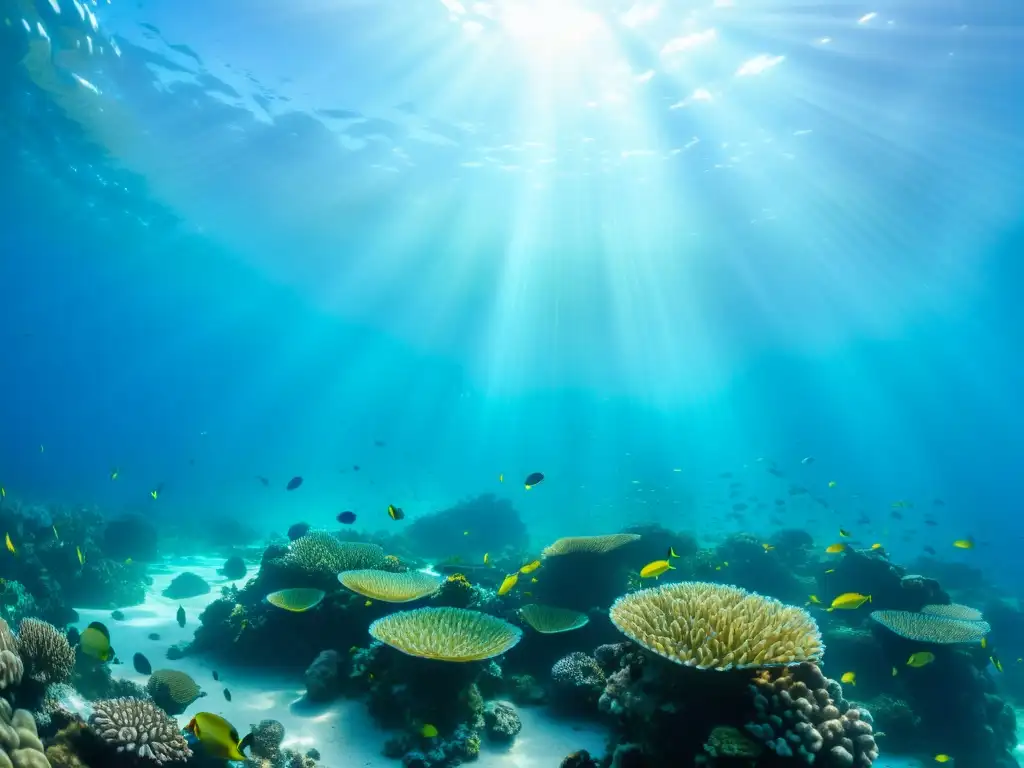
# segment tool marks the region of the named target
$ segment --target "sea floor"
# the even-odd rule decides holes
[[[114,621],[107,610],[80,609],[80,631],[93,621],[103,621],[109,628],[116,655],[123,663],[112,668],[114,676],[145,685],[147,677],[135,672],[131,660],[137,651],[148,658],[154,669],[173,668],[190,674],[207,694],[177,718],[183,727],[194,713],[207,710],[225,717],[244,734],[250,725],[267,718],[279,720],[286,730],[285,746],[303,751],[314,746],[321,753],[321,768],[397,768],[401,763],[382,756],[380,750],[389,733],[376,726],[360,701],[342,699],[324,707],[311,708],[303,704],[304,687],[300,676],[268,673],[226,666],[195,655],[169,662],[165,656],[169,646],[191,639],[202,610],[217,597],[226,581],[217,572],[221,559],[190,558],[168,563],[155,573],[144,604],[123,609],[124,621]],[[519,708],[523,730],[510,750],[484,747],[476,764],[480,768],[529,768],[558,765],[562,757],[581,748],[600,755],[604,747],[605,733],[591,723],[554,720],[544,708]],[[184,571],[191,571],[207,580],[213,588],[209,594],[185,600],[170,600],[161,594],[174,577]],[[179,628],[175,617],[179,604],[186,610],[187,624]],[[233,699],[227,702],[222,692],[227,686]],[[220,682],[212,680],[214,668],[219,674]],[[160,640],[149,640],[151,633],[159,634]],[[252,573],[259,563],[247,563]]]

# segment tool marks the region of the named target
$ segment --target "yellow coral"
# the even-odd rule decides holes
[[[344,571],[338,575],[339,581],[347,588],[363,596],[384,602],[401,603],[413,601],[430,595],[437,591],[442,582],[439,577],[418,571],[410,571],[398,573],[371,569]]]
[[[593,536],[569,537],[560,538],[541,552],[546,557],[580,553],[603,554],[635,541],[642,537],[637,534],[619,534]]]
[[[467,609],[444,607],[432,607],[394,613],[377,620],[370,625],[369,632],[375,639],[408,655],[431,659],[456,662],[467,662],[488,659],[507,652],[520,641],[522,633],[519,628],[491,615]]]
[[[819,662],[825,650],[815,620],[805,611],[733,586],[699,582],[682,582],[639,591],[620,597],[611,608],[609,616],[618,629],[643,647],[677,663],[702,669],[726,670],[734,668],[753,668],[791,665],[806,661]]]

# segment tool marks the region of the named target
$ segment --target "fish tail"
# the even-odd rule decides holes
[[[873,602],[872,600],[872,596],[870,595],[867,596],[867,601],[869,602]]]
[[[833,607],[829,607],[829,608],[825,610],[827,610],[827,612],[832,612],[836,609]]]
[[[667,566],[669,570],[676,570],[676,568],[670,564],[667,565],[669,566]]]

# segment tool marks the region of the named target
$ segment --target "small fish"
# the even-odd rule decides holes
[[[303,478],[300,476],[294,476],[286,485],[286,490],[289,491],[295,490],[301,486],[303,482]]]
[[[133,560],[130,556],[124,560],[124,564],[128,565],[132,565],[133,564]]]
[[[936,550],[932,547],[927,545],[923,547],[923,551],[931,555],[937,555]]]
[[[389,517],[393,520],[398,521],[404,519],[405,515],[404,511],[400,508],[396,506],[389,504],[387,509]]]
[[[836,597],[828,610],[833,611],[837,609],[846,610],[852,610],[860,607],[867,602],[871,602],[871,596],[853,592],[849,592]]]
[[[527,476],[524,482],[525,489],[529,490],[540,483],[545,479],[543,474],[539,472],[534,472]]]
[[[935,660],[935,655],[928,651],[920,651],[912,654],[907,661],[907,666],[918,668],[924,667]]]
[[[830,554],[840,553],[845,551],[847,549],[847,545],[844,543],[835,543],[826,548],[826,552]]]
[[[226,701],[231,702],[232,699],[230,691],[226,688],[224,688],[223,691],[224,697]]]
[[[84,564],[85,559],[80,547],[81,546],[76,546],[76,553],[80,566]]]
[[[256,479],[265,487],[269,487],[270,483],[269,479],[264,476],[256,476]]]
[[[966,538],[964,539],[959,539],[954,541],[953,544],[954,547],[961,549],[969,550],[974,548],[975,546],[974,540],[970,538]]]
[[[525,597],[532,597],[533,595],[534,594],[530,591],[525,591],[521,594]]]
[[[147,636],[149,640],[154,641],[159,641],[161,636],[157,633],[151,633]]]
[[[356,464],[353,464],[352,467],[353,471],[360,471],[360,465]]]
[[[839,532],[840,537],[850,537],[851,535],[848,531],[840,527]]]
[[[828,487],[831,488],[835,488],[837,485],[836,481],[833,480],[828,482]]]
[[[214,681],[219,681],[219,674],[216,670],[212,670],[212,674]]]
[[[517,572],[505,577],[497,592],[498,596],[503,596],[513,589],[517,585],[519,573]]]
[[[852,671],[848,671],[843,674],[841,678],[841,682],[852,685],[852,686],[856,686],[856,673]]]
[[[525,574],[529,574],[538,569],[541,565],[541,560],[535,560],[529,563],[528,563],[520,568],[520,573]]]
[[[5,536],[5,544],[7,549],[12,555],[17,556],[18,554],[17,550],[12,541],[9,532]]]
[[[829,569],[828,569],[823,573],[827,574],[830,574],[835,572],[835,569],[833,568]]]
[[[483,557],[483,561],[484,565],[490,565],[490,562],[489,553],[485,553]]]
[[[464,531],[463,532],[463,536],[468,536],[470,532],[468,531],[470,530],[466,530]]]
[[[428,723],[423,725],[420,730],[420,735],[426,738],[431,739],[437,737],[439,732],[437,728],[433,725]]]
[[[179,605],[179,607],[176,613],[176,620],[179,626],[183,628],[186,623],[186,615],[185,611],[183,607]]]
[[[952,758],[949,755],[942,753],[935,755],[934,759],[936,762],[943,763],[949,762]]]
[[[891,669],[891,676],[895,677],[896,675],[897,677],[898,671],[897,669],[894,665]]]
[[[883,548],[883,545],[880,543],[873,543],[870,548],[873,550],[878,550]]]
[[[820,599],[814,593],[809,595],[808,604],[820,605],[822,604]]]
[[[4,487],[0,486],[0,498],[5,498],[6,496],[6,490]]]
[[[126,618],[123,612],[119,610],[115,610],[111,612],[111,618],[118,621],[122,621]]]
[[[816,459],[812,456],[808,456],[801,460],[801,464],[805,465],[809,465],[813,463]]]
[[[118,479],[119,475],[119,469],[115,467],[110,471],[109,476],[110,480],[114,481]]]
[[[141,653],[135,653],[133,657],[133,666],[136,672],[143,675],[148,675],[152,673],[152,666],[148,659]]]
[[[52,526],[52,530],[54,534],[55,539],[59,540],[59,536],[58,531],[55,524],[53,525]]]
[[[498,477],[500,483],[503,483],[504,477],[503,473],[500,473]]]
[[[769,543],[762,543],[762,547],[765,552],[766,553],[767,553],[775,549],[775,546]]]
[[[532,577],[530,581],[530,583],[538,583],[538,578],[536,577]]]
[[[158,489],[154,489],[150,491],[150,495],[153,500],[157,500],[159,495],[159,491]]]
[[[676,570],[667,560],[657,560],[649,563],[641,569],[640,574],[641,578],[658,578],[669,570]]]
[[[355,522],[357,518],[356,514],[352,511],[346,511],[348,510],[342,512],[337,515],[337,521],[342,524],[349,525]]]
[[[364,603],[364,607],[369,607],[372,605],[372,601],[370,600],[366,600]]]
[[[40,453],[43,453],[45,450],[45,446],[42,444],[41,443],[39,447],[40,449]]]

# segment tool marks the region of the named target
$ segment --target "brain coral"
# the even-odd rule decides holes
[[[519,613],[521,618],[536,631],[547,634],[571,631],[585,626],[589,620],[585,614],[568,609],[535,604],[529,604],[521,607]]]
[[[19,654],[18,643],[6,621],[0,618],[0,691],[11,686],[16,686],[21,682],[24,670],[23,662]]]
[[[146,686],[147,691],[155,703],[169,714],[173,716],[183,713],[187,707],[199,698],[205,695],[194,680],[188,674],[176,670],[164,669],[159,669],[152,672]]]
[[[89,725],[93,732],[119,752],[129,752],[158,764],[183,761],[191,757],[192,753],[175,720],[168,716],[152,702],[131,698],[120,698],[95,702],[93,715],[89,718]]]
[[[977,643],[990,632],[989,623],[982,621],[968,621],[941,616],[905,611],[888,610],[873,612],[869,615],[872,619],[899,636],[915,641],[942,644]]]
[[[343,586],[361,595],[384,602],[401,603],[413,601],[431,595],[439,589],[444,579],[418,571],[394,572],[371,569],[348,570],[338,574],[338,578]]]
[[[287,559],[304,570],[319,573],[335,574],[341,571],[377,567],[383,563],[385,556],[384,550],[379,545],[357,542],[342,542],[325,531],[313,531],[293,541],[289,547]]]
[[[703,582],[682,582],[634,592],[619,598],[610,608],[611,621],[628,637],[647,649],[675,662],[700,669],[721,670],[792,665],[807,661],[819,662],[825,649],[815,620],[805,611],[736,587]]]
[[[26,618],[21,621],[18,632],[18,647],[20,656],[29,677],[44,684],[66,681],[70,679],[75,660],[75,653],[64,634],[52,625],[44,621]]]
[[[926,605],[921,609],[921,613],[966,621],[983,621],[983,615],[981,611],[965,605],[955,604],[930,605]]]
[[[815,664],[808,663],[787,669],[780,673],[767,670],[762,671],[751,687],[757,714],[756,721],[747,725],[747,732],[781,757],[790,757],[797,753],[804,761],[831,768],[869,768],[878,756],[870,715],[866,710],[850,706],[842,697],[842,689],[838,682],[827,679]]]
[[[608,535],[573,537],[560,538],[542,551],[542,555],[548,557],[580,553],[603,554],[635,541],[642,537],[637,534],[612,534]]]
[[[377,640],[411,656],[454,662],[467,662],[487,659],[505,653],[518,643],[522,634],[520,629],[496,617],[473,610],[443,607],[431,607],[394,613],[377,620],[370,625],[369,632]]]

